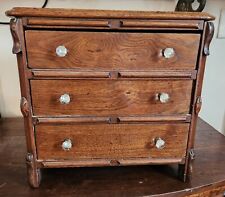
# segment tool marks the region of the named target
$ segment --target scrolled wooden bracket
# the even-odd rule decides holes
[[[192,4],[196,1],[194,0],[179,0],[175,9],[175,11],[191,12],[199,12],[203,11],[203,8],[204,10],[206,4],[206,0],[197,0],[199,4],[198,8],[197,9],[193,9]]]
[[[211,22],[207,22],[206,27],[206,35],[204,43],[204,47],[203,52],[205,56],[211,55],[210,54],[210,49],[209,51],[210,44],[212,40],[214,33],[214,24]]]
[[[195,152],[194,149],[190,149],[189,152],[189,156],[191,160],[194,160],[196,155],[195,156]]]
[[[190,149],[189,152],[189,158],[188,173],[189,177],[191,177],[193,172],[193,162],[195,159],[195,155],[196,157],[194,150],[195,149]]]
[[[19,36],[19,25],[18,20],[13,18],[13,19],[10,20],[10,28],[13,40],[13,45],[12,52],[13,54],[17,54],[21,52],[22,51],[22,47]]]
[[[195,112],[197,115],[200,111],[202,106],[202,98],[200,96],[196,98],[195,108]]]
[[[35,167],[35,164],[33,154],[29,153],[27,153],[26,160],[27,167],[28,179],[30,185],[35,188],[39,187],[41,180],[41,173],[40,169]]]
[[[20,103],[20,108],[22,113],[24,117],[27,117],[29,113],[29,104],[26,98],[24,97],[22,97]]]

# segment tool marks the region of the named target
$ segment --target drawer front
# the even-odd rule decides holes
[[[67,125],[37,125],[35,129],[36,135],[36,140],[38,156],[38,159],[44,160],[67,159],[83,159],[106,158],[112,159],[131,158],[145,158],[143,157],[152,158],[183,158],[185,157],[189,124],[143,124],[87,124]],[[161,147],[158,140],[166,142]]]
[[[123,115],[127,116],[132,115],[153,115],[188,114],[190,105],[192,86],[192,80],[147,80],[143,79],[129,80],[98,80],[90,79],[88,80],[31,80],[32,103],[34,115],[106,115],[104,116],[113,115]]]
[[[137,70],[162,69],[194,69],[196,65],[196,61],[198,52],[200,38],[200,34],[186,34],[164,33],[136,33],[82,32],[44,31],[38,31],[30,30],[25,33],[29,68],[71,68],[81,70]],[[174,50],[171,55],[171,47]],[[170,48],[169,50],[165,50],[166,48]]]

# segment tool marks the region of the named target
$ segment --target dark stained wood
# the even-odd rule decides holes
[[[37,168],[37,165],[33,155],[34,154],[28,153],[27,154],[26,160],[27,168],[28,181],[32,187],[37,188],[35,187],[39,187],[42,177],[41,170],[40,168]]]
[[[182,70],[187,69],[195,69],[200,39],[200,34],[193,34],[147,33],[135,33],[91,32],[44,31],[38,31],[31,30],[25,32],[28,58],[28,66],[31,68],[73,68],[79,70],[135,70],[166,69],[178,69]],[[63,45],[68,49],[68,54],[64,57],[58,57],[56,54],[56,48],[61,45]],[[171,58],[165,58],[161,52],[167,47],[174,48],[175,52],[175,56]]]
[[[209,49],[210,44],[212,40],[214,33],[214,24],[212,22],[208,22],[206,26],[206,33],[207,35],[205,39],[204,46],[204,54],[207,56],[210,54]]]
[[[95,10],[73,9],[64,9],[60,8],[60,9],[55,8],[48,9],[50,8],[39,9],[41,8],[30,8],[16,7],[8,11],[6,11],[6,15],[8,16],[25,17],[41,17],[64,18],[113,18],[146,19],[152,19],[181,20],[213,20],[216,18],[211,15],[206,13],[195,13],[181,12],[183,13],[175,12],[161,12],[139,11],[113,10]]]
[[[164,125],[156,124],[119,124],[115,125],[103,124],[84,124],[68,125],[64,124],[62,125],[37,125],[35,128],[38,159],[45,160],[60,160],[67,159],[65,160],[87,159],[91,160],[100,158],[115,159],[121,160],[130,158],[149,158],[149,161],[156,158],[169,159],[177,158],[182,159],[186,153],[186,149],[189,124],[173,124],[169,125],[165,124]],[[62,142],[66,139],[71,139],[73,145],[71,150],[66,151],[62,149]],[[166,143],[165,148],[160,150],[155,147],[155,138],[162,138]]]
[[[211,31],[207,31],[209,25],[207,21],[204,26],[203,37],[202,35],[201,43],[199,59],[197,63],[198,72],[197,79],[195,83],[194,95],[193,99],[192,112],[192,117],[189,135],[188,140],[187,154],[186,158],[187,160],[185,164],[184,173],[184,178],[183,176],[184,181],[186,179],[186,175],[192,176],[193,166],[192,168],[193,161],[190,157],[189,152],[194,149],[194,145],[195,139],[196,129],[198,113],[196,113],[195,109],[199,107],[197,106],[196,108],[196,104],[198,105],[199,98],[201,98],[201,94],[202,90],[203,80],[205,68],[206,58],[207,54],[204,53],[204,49],[205,41],[209,35],[213,33]],[[199,112],[198,109],[197,112]]]
[[[47,115],[104,115],[147,115],[160,115],[183,114],[188,114],[191,99],[192,81],[190,80],[145,80],[69,80],[31,80],[31,86],[33,110],[34,115],[38,116]],[[162,103],[158,100],[156,100],[156,95],[160,93],[168,93],[170,96],[170,100],[166,103]],[[65,94],[69,94],[71,99],[69,104],[61,104],[59,100],[60,96]]]
[[[36,149],[34,133],[34,129],[32,120],[31,103],[31,97],[28,76],[24,73],[26,73],[28,69],[27,66],[27,61],[25,45],[24,37],[23,20],[21,19],[17,19],[15,20],[11,20],[10,23],[11,31],[14,41],[19,40],[19,44],[13,46],[13,51],[16,52],[17,56],[18,69],[19,73],[20,85],[22,101],[21,110],[24,116],[24,120],[26,139],[27,149],[27,153],[31,155],[33,159],[33,162],[27,163],[27,170],[28,176],[30,181],[29,182],[32,187],[38,187],[40,183],[40,178],[41,178],[39,169],[37,168],[36,161]],[[21,46],[21,49],[18,47],[15,46]]]
[[[220,195],[225,191],[225,151],[225,137],[207,124],[199,119],[197,127],[197,134],[195,150],[196,150],[196,158],[193,164],[193,174],[192,179],[184,183],[176,179],[177,173],[176,165],[146,166],[112,167],[90,168],[44,169],[42,183],[37,190],[32,189],[27,186],[25,162],[26,146],[23,121],[21,118],[7,119],[2,118],[0,121],[0,196],[21,196],[25,197],[36,196],[86,196],[90,197],[94,196],[103,197],[107,196],[111,197],[116,196],[118,197],[127,196],[131,197],[136,196],[150,196],[152,195],[169,197],[186,196],[191,195],[194,197],[204,196],[204,197]]]

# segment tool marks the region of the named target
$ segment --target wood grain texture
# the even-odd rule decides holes
[[[69,125],[40,125],[36,126],[35,130],[38,155],[38,159],[46,160],[63,159],[84,159],[107,158],[112,159],[135,158],[140,158],[144,157],[153,158],[183,158],[186,153],[187,138],[189,126],[189,124],[170,124],[172,125],[164,124],[165,125],[157,124],[120,124],[122,125],[92,124]],[[154,139],[159,137],[165,140],[166,144],[164,149],[160,150],[155,147]],[[73,145],[72,149],[68,151],[64,151],[61,146],[62,142],[66,139],[71,139]]]
[[[31,102],[31,98],[29,82],[28,78],[26,74],[27,70],[28,70],[27,65],[27,60],[25,43],[24,36],[23,20],[21,19],[17,19],[15,20],[11,20],[10,23],[12,36],[14,41],[19,41],[19,42],[16,46],[14,42],[13,53],[17,54],[18,71],[19,71],[20,86],[22,101],[21,110],[24,116],[24,122],[26,138],[27,152],[28,154],[32,155],[32,162],[30,162],[27,166],[27,170],[28,180],[29,184],[33,187],[38,187],[40,183],[41,173],[40,169],[37,168],[36,161],[36,147],[35,142],[34,129],[32,119],[32,115],[31,109],[32,111]]]
[[[192,80],[123,80],[31,80],[31,86],[33,110],[34,115],[98,115],[96,116],[105,115],[157,115],[180,114],[188,114],[190,105],[192,85]],[[170,100],[166,103],[162,103],[158,100],[156,100],[156,95],[163,92],[170,94]],[[59,102],[59,97],[64,94],[70,94],[70,103],[65,105]]]
[[[202,27],[202,21],[191,20],[185,21],[181,21],[177,20],[171,21],[168,23],[168,21],[164,20],[166,21],[161,20],[157,21],[152,20],[154,21],[145,20],[141,21],[129,20],[123,20],[121,25],[122,27],[145,28],[155,28],[162,29],[160,28],[167,29],[165,28],[172,29],[192,29],[201,29]]]
[[[42,182],[38,190],[31,189],[27,186],[26,171],[24,157],[26,154],[26,145],[24,133],[24,126],[22,118],[2,118],[0,121],[0,177],[1,183],[0,196],[21,196],[25,197],[36,196],[51,196],[64,196],[101,197],[126,197],[149,196],[178,197],[192,195],[204,197],[209,196],[215,196],[224,193],[225,179],[225,137],[214,129],[209,125],[200,119],[198,119],[196,146],[196,152],[197,156],[193,166],[193,175],[191,179],[184,183],[177,179],[177,165],[162,165],[154,166],[150,165],[142,166],[117,167],[85,168],[67,168],[43,169],[43,175]],[[68,166],[70,162],[64,161],[55,163],[62,167]],[[54,162],[47,162],[44,164],[54,167]]]
[[[46,8],[30,8],[16,7],[8,11],[6,11],[6,15],[8,16],[25,17],[38,17],[69,18],[117,18],[150,19],[164,19],[169,20],[173,19],[178,20],[180,19],[185,20],[213,20],[216,18],[211,15],[207,13],[199,13],[181,12],[183,13],[177,12],[159,12],[141,11],[111,10],[97,10],[91,9],[93,10],[78,9]]]
[[[169,164],[173,164],[182,163],[184,159],[180,158],[154,158],[148,157],[150,158],[134,158],[128,159],[130,158],[120,159],[82,159],[64,160],[48,161],[38,160],[37,162],[40,167],[45,168],[57,168],[61,167],[65,168],[78,167],[99,167],[118,166],[128,166],[155,165],[161,165],[166,163]]]
[[[213,26],[207,22],[204,25],[204,29],[202,38],[201,43],[199,58],[198,62],[197,63],[198,72],[197,79],[194,85],[194,95],[192,109],[192,118],[191,123],[188,140],[187,152],[192,149],[194,149],[194,145],[196,133],[197,120],[198,114],[196,113],[195,112],[196,105],[199,97],[200,99],[201,97],[203,82],[205,67],[207,54],[204,53],[204,49],[205,43],[208,39],[208,37],[212,37],[214,32],[215,31],[208,31],[209,29],[213,30]],[[189,156],[188,154],[186,158],[187,160],[185,165],[185,169],[184,174],[186,174],[190,177],[192,176],[193,170],[193,160],[191,160]],[[209,44],[208,47],[210,44],[210,42],[207,44]],[[211,28],[208,27],[211,26]]]
[[[26,32],[26,42],[28,58],[28,66],[31,68],[73,68],[79,70],[133,70],[172,69],[195,69],[200,39],[200,34],[184,34],[162,33],[139,33],[87,32],[47,31],[38,31],[30,30]],[[64,57],[58,57],[56,54],[56,48],[61,45],[64,45],[68,50],[68,54]],[[163,56],[162,51],[167,47],[175,49],[175,56],[168,59]]]
[[[53,29],[57,28],[72,29],[103,29],[132,30],[138,30],[143,29],[148,30],[152,30],[156,29],[161,30],[197,30],[202,30],[204,21],[202,20],[190,20],[186,21],[182,20],[170,20],[170,22],[167,21],[169,20],[138,20],[132,19],[134,20],[128,19],[130,20],[124,19],[97,19],[99,20],[93,19],[71,19],[63,18],[65,19],[59,18],[61,19],[55,18],[39,18],[31,17],[33,18],[28,18],[25,25],[26,28],[46,28]]]
[[[90,78],[112,78],[112,72],[117,73],[117,77],[116,78],[147,78],[156,78],[171,79],[169,78],[178,79],[196,79],[197,71],[197,70],[162,70],[140,71],[89,71],[77,71],[74,69],[30,69],[28,70],[32,73],[30,75],[30,79],[49,79],[72,78],[70,79],[81,78],[85,79]]]
[[[33,120],[34,124],[57,124],[74,123],[72,124],[79,123],[105,123],[112,124],[111,119],[113,118],[111,117],[103,116],[99,117],[93,116],[71,116],[71,114],[68,118],[68,116],[62,116],[52,117],[48,116],[42,117],[33,117]],[[138,123],[142,122],[148,123],[153,122],[166,123],[170,122],[171,123],[186,123],[190,123],[191,118],[190,114],[186,114],[188,115],[176,115],[164,116],[160,115],[156,116],[157,115],[147,116],[120,116],[116,117],[114,116],[117,120],[116,124],[117,123]]]
[[[27,25],[34,25],[51,26],[70,26],[87,27],[108,27],[109,25],[108,21],[106,20],[80,20],[62,19],[50,19],[42,18],[44,19],[38,18],[28,18],[27,23]]]
[[[206,57],[213,32],[213,25],[206,21],[215,19],[207,14],[156,12],[54,9],[16,8],[6,13],[18,19],[11,21],[11,28],[15,43],[14,51],[17,55],[20,76],[21,94],[27,101],[22,103],[22,107],[26,110],[25,122],[28,158],[28,180],[33,187],[38,187],[40,182],[40,168],[49,167],[95,166],[112,165],[161,164],[178,163],[181,167],[182,180],[186,181],[186,175],[194,172],[193,164],[189,152],[193,149],[197,116],[196,101],[200,97]],[[166,140],[166,149],[159,150],[154,148],[153,140],[158,136]],[[67,138],[72,138],[74,147],[69,151],[62,151],[61,144]],[[55,49],[60,45],[64,45],[68,50],[68,54],[64,57],[57,57]],[[60,103],[58,98],[65,93],[70,94],[71,102],[66,105]],[[174,48],[176,54],[171,58],[163,57],[164,48]],[[170,99],[168,103],[161,103],[157,97],[164,92],[169,93]],[[138,196],[149,195],[146,193]],[[208,157],[208,151],[204,158]]]

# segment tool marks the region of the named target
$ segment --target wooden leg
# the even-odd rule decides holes
[[[32,154],[28,153],[27,156],[27,169],[28,181],[31,187],[36,188],[38,188],[40,184],[41,180],[41,169],[37,168],[35,164],[34,159]]]
[[[191,178],[193,171],[193,163],[195,159],[195,154],[194,149],[190,149],[189,154],[188,162],[187,171],[187,175],[189,179]]]
[[[188,163],[186,164],[179,164],[178,171],[178,175],[180,179],[184,182],[186,182],[188,177],[188,179],[191,179],[192,174],[193,170],[193,164],[195,157],[194,149],[190,149],[189,153],[188,154]]]

